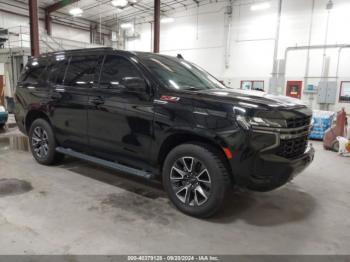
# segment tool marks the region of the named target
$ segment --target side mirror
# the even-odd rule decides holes
[[[137,77],[126,77],[122,79],[120,83],[121,86],[124,86],[124,88],[123,88],[125,92],[135,92],[142,93],[146,92],[147,87],[147,83],[146,82],[143,78]]]

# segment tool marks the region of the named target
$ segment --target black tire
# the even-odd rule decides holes
[[[181,144],[173,149],[167,156],[164,163],[162,174],[164,187],[168,194],[170,199],[177,208],[186,214],[196,217],[203,218],[209,217],[215,214],[221,207],[225,199],[226,194],[230,186],[230,180],[228,170],[226,166],[221,152],[214,147],[204,144],[194,143]],[[187,161],[186,166],[190,166],[192,172],[188,172],[185,179],[180,178],[185,170],[190,170],[184,166]],[[205,182],[199,182],[197,175],[206,169],[207,171],[200,180]],[[184,167],[181,174],[177,172],[182,163]],[[201,185],[201,191],[195,190]],[[206,199],[199,192],[205,193]],[[195,171],[197,165],[199,170]],[[178,179],[175,174],[180,175]],[[190,165],[191,157],[193,162]],[[188,196],[188,191],[191,194]]]
[[[31,151],[33,156],[38,163],[45,165],[52,165],[62,160],[64,156],[55,150],[57,146],[56,140],[52,129],[50,125],[46,120],[42,119],[36,119],[32,124],[30,128],[29,135],[29,142]],[[40,145],[36,144],[38,139],[41,140]],[[42,130],[40,137],[40,131],[38,134],[38,130]],[[43,153],[38,154],[39,151]],[[43,147],[41,148],[38,150],[39,147]]]
[[[6,124],[0,124],[0,130],[4,129],[5,125]]]

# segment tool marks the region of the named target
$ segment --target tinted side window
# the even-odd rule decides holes
[[[98,66],[99,62],[103,57],[95,55],[91,55],[89,56],[73,56],[70,61],[64,80],[64,84],[69,86],[78,87],[90,87],[94,84],[95,74],[96,69]]]
[[[26,64],[25,72],[21,80],[22,81],[25,83],[32,84],[36,84],[42,82],[43,82],[42,76],[46,75],[44,73],[47,65],[46,60],[31,60],[33,61],[29,61],[27,65]]]
[[[100,78],[100,88],[117,88],[123,78],[132,77],[142,77],[137,69],[131,62],[124,58],[119,56],[111,55],[107,55],[104,62]]]
[[[63,84],[63,82],[68,62],[67,60],[63,60],[55,62],[50,66],[50,72],[49,81],[54,84],[59,84],[57,85]]]

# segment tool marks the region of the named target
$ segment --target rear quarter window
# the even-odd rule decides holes
[[[37,84],[45,81],[46,74],[47,62],[46,60],[42,59],[34,59],[30,61],[29,61],[26,66],[20,80],[21,82],[31,84]]]

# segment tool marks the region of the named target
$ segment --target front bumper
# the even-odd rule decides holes
[[[250,190],[263,192],[275,189],[287,183],[306,168],[308,167],[313,160],[315,151],[312,145],[308,143],[303,152],[296,157],[286,157],[279,155],[279,150],[281,143],[279,134],[269,133],[256,133],[252,132],[247,134],[241,131],[235,133],[230,136],[226,137],[226,143],[232,154],[232,159],[229,160],[230,167],[234,181],[234,184],[241,188],[246,188]]]
[[[303,155],[295,159],[288,159],[272,154],[260,154],[255,158],[254,163],[253,171],[245,180],[245,185],[248,189],[261,192],[268,191],[278,188],[292,180],[292,179],[310,165],[314,158],[315,151],[312,145],[313,144],[309,144]]]

